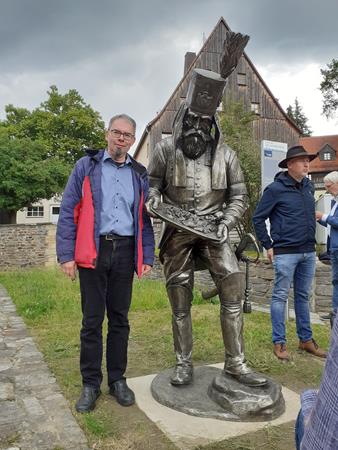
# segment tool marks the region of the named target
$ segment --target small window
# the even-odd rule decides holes
[[[260,115],[260,104],[256,102],[252,102],[251,105],[251,111],[258,115]]]
[[[27,208],[27,217],[43,217],[44,215],[44,207],[42,206],[33,206]]]
[[[247,85],[246,78],[246,74],[244,73],[238,73],[237,76],[237,84],[240,86],[245,86]]]
[[[336,159],[336,153],[334,149],[328,144],[325,144],[323,147],[319,152],[319,159],[322,161],[331,161]]]
[[[60,207],[54,207],[53,205],[52,210],[52,214],[55,215],[59,215],[60,213]]]

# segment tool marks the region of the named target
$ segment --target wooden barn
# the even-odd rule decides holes
[[[225,101],[243,101],[247,108],[255,112],[258,118],[253,123],[254,138],[259,142],[263,139],[272,141],[285,142],[290,146],[299,142],[300,130],[287,115],[262,78],[248,56],[244,52],[236,69],[228,79],[224,93]],[[171,134],[172,121],[181,103],[185,99],[192,70],[196,68],[201,68],[219,72],[219,63],[226,31],[230,29],[225,20],[221,18],[197,55],[189,51],[185,56],[184,75],[162,110],[146,127],[137,146],[134,157],[142,163],[147,166],[150,150],[166,135]]]

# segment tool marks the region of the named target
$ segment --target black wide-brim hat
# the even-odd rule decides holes
[[[310,154],[305,150],[303,146],[298,145],[292,147],[288,149],[285,159],[281,161],[278,165],[281,168],[287,168],[287,162],[292,159],[298,157],[303,156],[308,157],[311,162],[314,159],[319,155],[315,154]]]

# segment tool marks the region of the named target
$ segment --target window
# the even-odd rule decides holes
[[[312,173],[311,176],[311,180],[314,184],[316,189],[320,189],[324,188],[324,186],[323,177],[327,174],[325,173]]]
[[[251,105],[251,112],[252,110],[255,114],[260,115],[260,104],[256,102],[252,102]]]
[[[335,150],[329,145],[327,143],[319,152],[319,159],[322,161],[331,161],[336,159],[336,154]]]
[[[42,206],[33,206],[27,208],[27,217],[43,217],[44,215],[44,207]]]
[[[332,158],[332,156],[330,152],[327,152],[323,154],[323,160],[331,160]]]
[[[246,74],[244,73],[238,73],[237,76],[237,84],[240,86],[245,86],[247,85],[246,78]]]
[[[52,214],[55,215],[59,215],[60,213],[60,207],[54,207],[53,205],[52,210]]]

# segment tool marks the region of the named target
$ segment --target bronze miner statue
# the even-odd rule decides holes
[[[207,70],[195,69],[192,75],[186,99],[179,109],[173,123],[172,135],[158,143],[152,152],[148,169],[150,182],[150,188],[147,206],[149,212],[165,220],[166,225],[160,241],[160,259],[163,264],[167,291],[172,310],[172,324],[176,362],[170,381],[172,385],[186,385],[193,381],[191,304],[193,297],[194,269],[201,264],[209,270],[217,288],[220,300],[220,319],[225,351],[224,373],[246,386],[261,387],[267,383],[267,379],[246,365],[243,348],[243,324],[241,306],[244,276],[239,267],[238,261],[228,241],[228,235],[247,208],[247,194],[243,176],[236,153],[224,142],[215,114],[221,99],[227,78],[235,68],[249,37],[236,33],[228,32],[220,65],[220,74]]]

